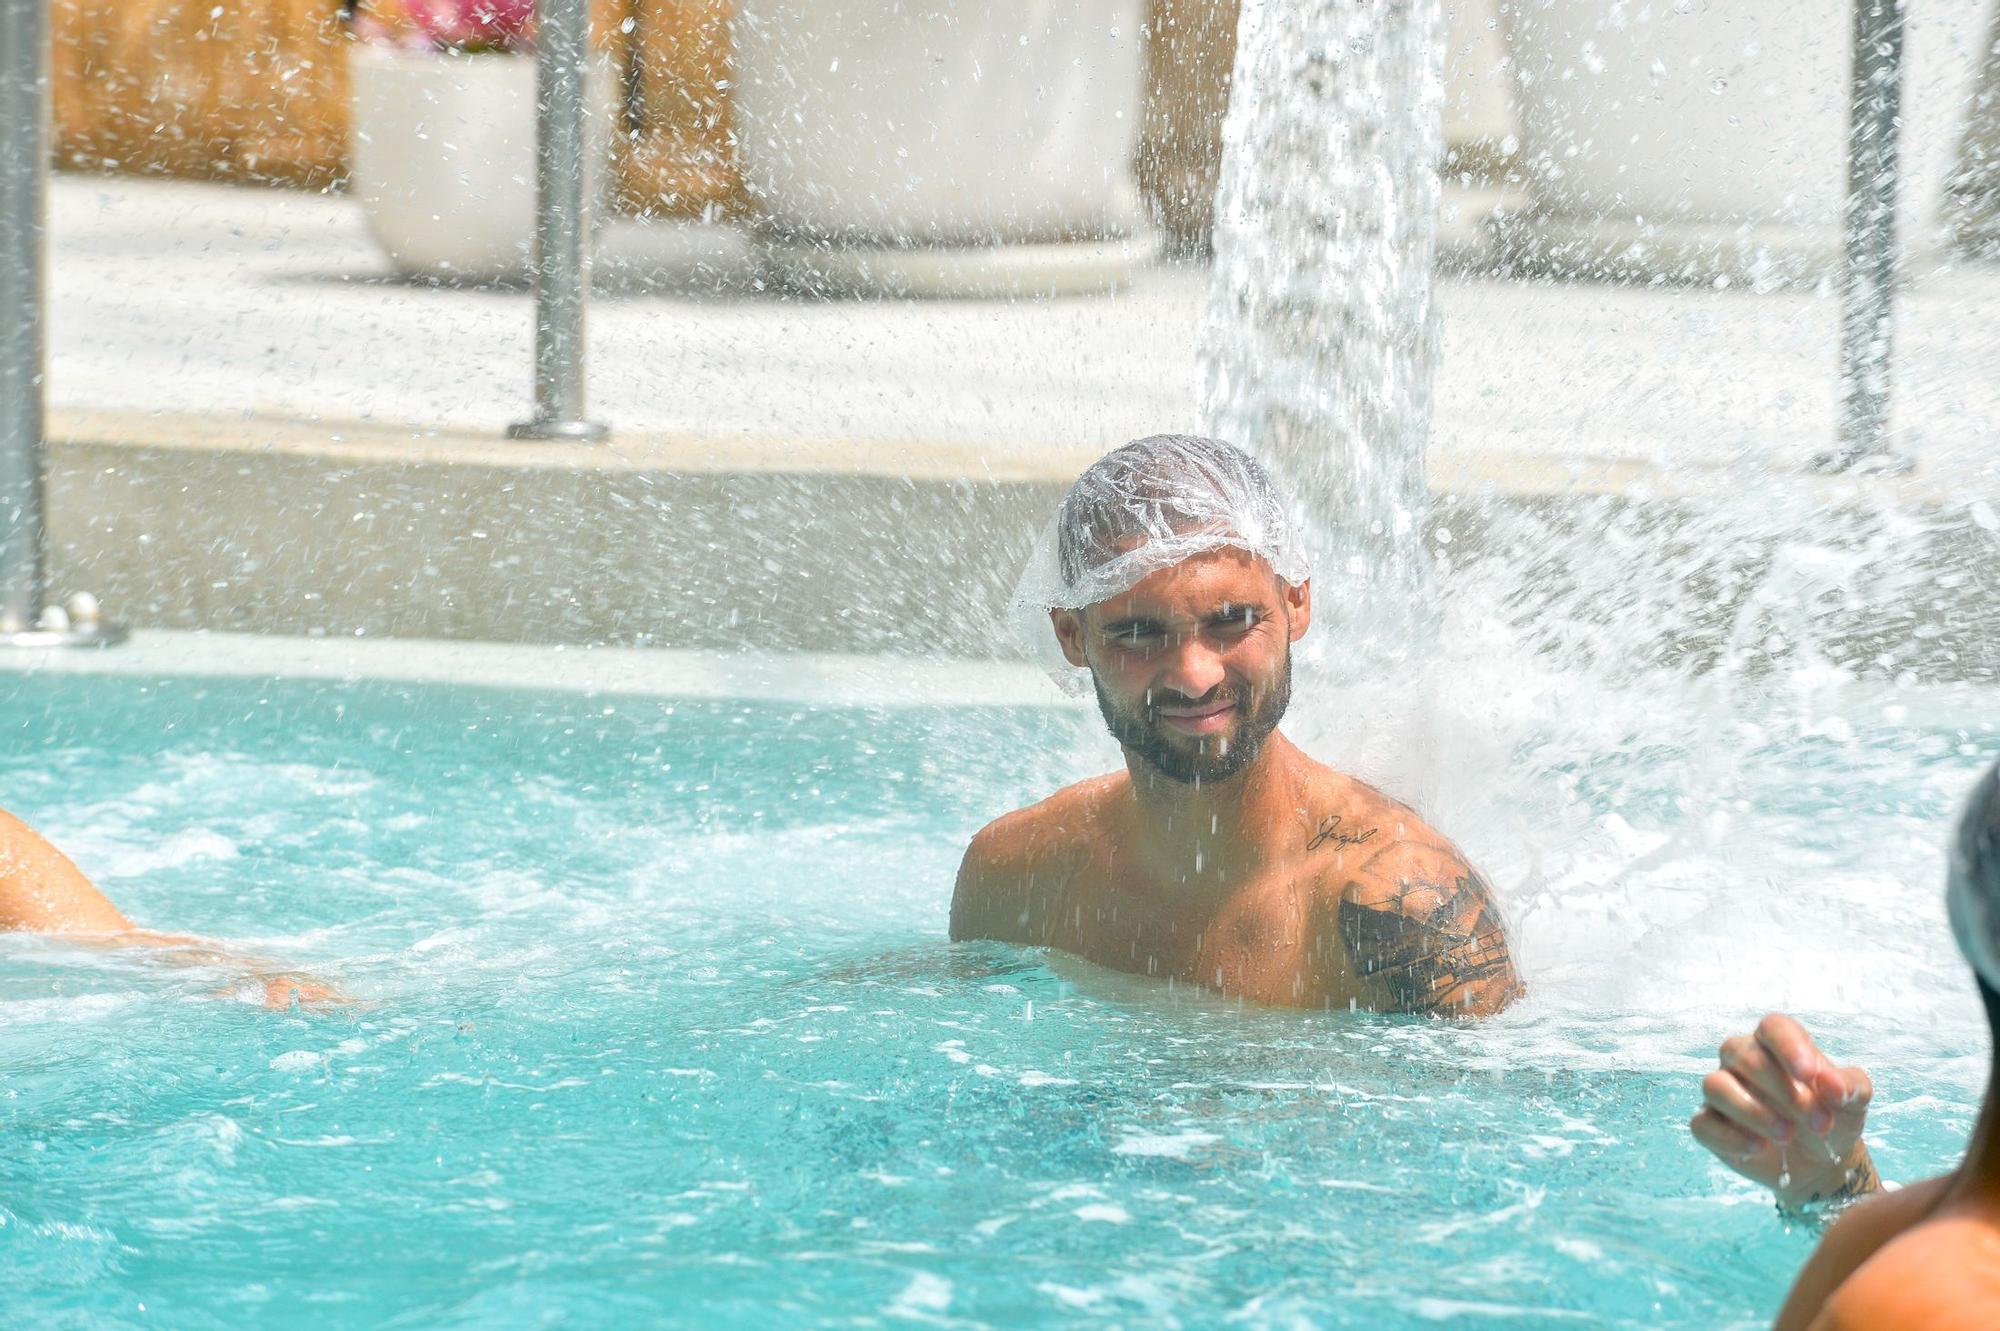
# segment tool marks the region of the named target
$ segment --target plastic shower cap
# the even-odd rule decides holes
[[[1049,673],[1072,692],[1081,692],[1086,682],[1061,656],[1045,615],[1052,608],[1078,609],[1117,596],[1153,572],[1220,548],[1238,548],[1264,559],[1281,578],[1295,586],[1310,577],[1310,563],[1297,528],[1267,471],[1245,451],[1220,439],[1164,433],[1133,441],[1101,457],[1073,484],[1022,573],[1013,600],[1015,623]]]
[[[1989,987],[2000,990],[2000,764],[1981,777],[1965,807],[1950,847],[1947,898],[1949,916],[1960,950]]]

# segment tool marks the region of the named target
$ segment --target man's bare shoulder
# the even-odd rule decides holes
[[[1360,779],[1314,762],[1306,768],[1302,784],[1304,809],[1313,828],[1305,846],[1309,854],[1325,853],[1342,866],[1355,867],[1398,847],[1422,846],[1449,849],[1451,844],[1410,807]]]
[[[1881,1246],[1838,1285],[1808,1326],[1815,1331],[1852,1331],[1888,1327],[1927,1331],[1982,1331],[2000,1324],[2000,1225],[1993,1216],[1944,1214],[1914,1224]]]
[[[1071,785],[1041,801],[992,820],[971,839],[960,867],[951,908],[950,934],[953,939],[984,938],[1043,944],[1061,891],[1087,860],[1102,828],[1107,807],[1129,779],[1124,773],[1113,773]]]
[[[1375,901],[1394,895],[1402,880],[1448,881],[1471,870],[1458,848],[1414,809],[1363,780],[1310,761],[1303,770],[1301,803],[1308,829],[1304,846],[1310,878],[1321,892],[1337,899],[1363,898]]]
[[[1456,846],[1413,809],[1358,779],[1325,768],[1306,788],[1317,803],[1308,815],[1318,819],[1308,843],[1308,880],[1312,887],[1316,914],[1338,932],[1352,974],[1370,991],[1377,1009],[1443,1015],[1491,1015],[1523,993],[1493,889]]]
[[[1053,856],[1074,855],[1081,844],[1101,828],[1108,804],[1130,783],[1125,773],[1112,773],[1073,784],[1036,803],[999,816],[975,834],[967,850],[968,860],[992,871],[1026,870]]]

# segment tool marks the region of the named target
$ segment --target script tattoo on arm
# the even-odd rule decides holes
[[[1340,931],[1355,971],[1383,987],[1391,1011],[1440,1015],[1491,1015],[1523,992],[1489,886],[1471,867],[1461,865],[1462,873],[1446,883],[1420,878],[1400,878],[1392,889],[1351,891],[1342,897],[1338,909]]]

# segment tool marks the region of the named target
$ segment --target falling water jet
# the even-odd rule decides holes
[[[1319,579],[1319,614],[1348,667],[1405,658],[1430,634],[1435,598],[1423,536],[1428,497],[1423,472],[1439,334],[1433,282],[1443,105],[1441,19],[1435,0],[1246,0],[1243,6],[1217,202],[1213,269],[1201,340],[1204,415],[1209,432],[1251,448],[1273,470],[1305,518]],[[1331,595],[1334,587],[1365,589],[1365,596]]]

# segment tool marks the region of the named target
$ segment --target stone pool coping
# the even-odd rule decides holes
[[[694,475],[759,474],[1035,484],[1065,487],[1100,451],[1075,444],[1015,442],[1002,449],[980,440],[799,437],[677,431],[619,431],[604,443],[514,441],[492,431],[364,420],[298,419],[266,414],[235,415],[54,408],[47,429],[53,449],[173,450],[187,456],[247,454],[270,458],[314,458],[330,465],[457,465],[606,474],[655,472]],[[1744,469],[1716,462],[1682,461],[1668,468],[1648,459],[1578,450],[1572,437],[1526,441],[1542,447],[1433,451],[1427,465],[1433,491],[1444,495],[1643,494],[1658,499],[1697,499],[1737,493],[1743,486]],[[1904,475],[1786,475],[1785,482],[1829,503],[1868,495],[1901,504],[1949,504],[1967,497],[1967,479],[2000,502],[2000,465],[1982,474],[1920,466]]]
[[[831,653],[720,653],[661,648],[593,647],[375,638],[310,638],[200,631],[142,629],[113,649],[17,649],[0,651],[0,675],[58,674],[153,679],[184,678],[291,679],[342,682],[373,681],[616,696],[897,708],[915,706],[1082,707],[1032,666],[1016,662],[918,659]]]

